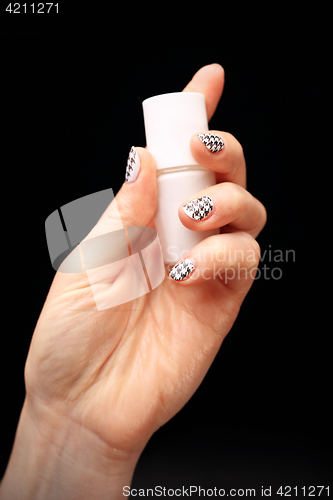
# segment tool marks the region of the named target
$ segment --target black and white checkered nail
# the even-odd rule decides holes
[[[223,142],[222,138],[217,135],[208,133],[206,134],[198,134],[198,137],[200,140],[206,147],[210,152],[215,153],[216,153],[222,150],[224,146],[224,142]]]
[[[135,180],[137,178],[140,168],[140,160],[134,146],[133,146],[130,151],[127,162],[126,170],[125,179],[127,182],[131,182]]]
[[[193,270],[194,269],[194,265],[190,258],[188,258],[173,267],[170,273],[170,277],[174,280],[177,281],[181,281],[188,277]]]
[[[203,196],[195,199],[187,203],[182,207],[185,213],[191,218],[197,221],[201,221],[205,219],[210,214],[213,209],[213,204],[212,199],[208,196]]]

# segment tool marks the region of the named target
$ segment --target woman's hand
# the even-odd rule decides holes
[[[37,498],[58,498],[54,492],[58,488],[62,498],[86,498],[99,498],[121,496],[122,486],[129,485],[136,462],[152,434],[182,408],[200,384],[237,316],[241,304],[253,281],[259,259],[259,246],[254,239],[265,225],[266,215],[263,205],[246,190],[246,169],[242,147],[232,135],[218,131],[199,131],[191,140],[191,151],[198,163],[216,172],[217,184],[193,196],[179,207],[179,217],[183,225],[196,232],[221,227],[220,234],[206,238],[186,255],[195,267],[183,281],[176,281],[169,276],[153,291],[126,304],[99,311],[96,306],[88,278],[85,274],[56,274],[35,330],[25,368],[26,398],[12,455],[3,483],[3,494],[16,491],[13,481],[15,467],[23,467],[25,448],[40,447],[43,451],[33,453],[25,488],[18,496],[21,500],[30,497],[23,492],[34,491]],[[112,230],[118,210],[125,223],[134,226],[153,226],[157,199],[157,186],[154,160],[146,149],[135,148],[140,160],[140,169],[134,182],[125,182],[116,197],[95,227],[96,234]],[[201,68],[184,90],[205,93],[209,120],[217,106],[224,85],[224,70],[216,64]],[[211,210],[204,219],[191,217],[193,204],[183,205],[201,196],[209,196]],[[223,147],[219,152],[211,152],[204,134],[213,134]],[[125,285],[123,271],[119,273],[111,285],[116,290]],[[33,470],[37,476],[31,487]]]

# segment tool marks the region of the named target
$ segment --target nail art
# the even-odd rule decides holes
[[[211,212],[214,206],[212,200],[209,196],[202,196],[191,201],[186,204],[182,207],[185,213],[191,218],[195,220],[200,221],[206,218]]]
[[[130,151],[127,162],[126,170],[125,179],[127,182],[131,182],[135,180],[137,178],[140,168],[140,160],[138,155],[134,146],[133,146]]]
[[[181,281],[188,277],[193,270],[194,269],[194,265],[192,261],[188,258],[173,267],[170,273],[170,277],[173,279],[177,281]]]
[[[213,153],[216,153],[222,150],[224,146],[224,142],[223,142],[222,138],[217,135],[211,134],[198,134],[198,137],[202,143],[206,146],[209,151]]]

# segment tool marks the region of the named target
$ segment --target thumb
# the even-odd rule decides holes
[[[132,147],[128,157],[125,175],[125,180],[121,188],[90,232],[72,252],[68,255],[59,268],[64,277],[61,282],[65,279],[71,286],[73,278],[65,273],[81,273],[83,269],[88,274],[89,284],[92,289],[95,302],[98,310],[106,309],[129,301],[157,286],[162,282],[165,276],[165,271],[159,241],[156,237],[156,231],[147,230],[148,226],[155,228],[153,221],[157,206],[157,181],[155,161],[147,149],[139,147]],[[129,255],[138,254],[142,264],[143,258],[141,250],[145,251],[143,267],[153,268],[153,275],[149,274],[150,284],[142,273],[142,266],[138,272],[137,259],[128,259]],[[116,280],[122,271],[122,279]],[[133,226],[142,226],[138,231]],[[115,286],[110,287],[114,282],[118,282]]]
[[[104,233],[121,229],[125,226],[148,226],[152,224],[156,209],[157,203],[157,185],[156,168],[154,159],[147,149],[133,146],[130,151],[127,162],[125,176],[125,180],[121,188],[101,217],[96,225],[89,234],[88,239]]]
[[[136,147],[133,146],[130,151],[127,162],[125,181],[116,198],[119,212],[124,224],[136,226],[136,225],[147,226],[152,223],[155,213],[157,205],[157,181],[155,160],[146,148]]]

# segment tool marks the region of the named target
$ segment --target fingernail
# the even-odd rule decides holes
[[[172,279],[177,281],[181,281],[188,277],[193,270],[194,269],[194,265],[190,258],[188,258],[173,267],[169,275]]]
[[[202,196],[191,201],[186,204],[182,207],[186,215],[195,220],[200,221],[206,218],[211,212],[214,206],[212,200],[209,196]]]
[[[206,146],[209,151],[213,153],[216,153],[222,150],[224,146],[224,142],[223,142],[222,138],[217,135],[213,134],[198,134],[198,137],[202,143]]]
[[[131,182],[135,180],[136,180],[137,177],[140,169],[140,159],[138,155],[134,146],[133,146],[130,151],[128,157],[126,169],[125,179],[127,182]]]

